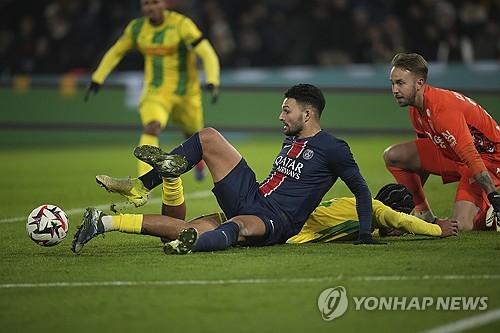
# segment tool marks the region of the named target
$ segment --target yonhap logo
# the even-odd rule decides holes
[[[360,311],[423,311],[430,309],[441,311],[484,311],[488,309],[488,304],[489,298],[486,296],[377,296],[361,296],[363,297],[351,296],[354,308],[351,310]],[[318,307],[324,321],[330,321],[343,315],[347,310],[349,302],[346,289],[343,285],[325,289],[319,296],[317,301]]]
[[[342,286],[336,286],[338,287],[329,288],[323,291],[318,298],[318,307],[321,313],[322,317],[325,321],[330,321],[343,315],[346,311],[348,306],[348,302],[346,289]]]

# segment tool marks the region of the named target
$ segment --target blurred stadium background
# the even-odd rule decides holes
[[[275,120],[283,89],[295,83],[308,82],[318,85],[328,93],[328,107],[334,110],[324,118],[324,126],[330,129],[360,131],[406,131],[410,129],[405,113],[398,109],[390,94],[388,80],[389,62],[394,54],[401,51],[421,53],[431,63],[430,84],[460,90],[477,100],[495,117],[500,114],[498,93],[500,89],[500,0],[467,1],[424,0],[408,2],[385,0],[364,1],[330,0],[265,0],[248,2],[224,0],[168,0],[169,7],[191,17],[211,41],[220,58],[222,93],[220,104],[213,107],[206,102],[206,125],[241,130],[275,128]],[[0,70],[1,128],[12,129],[50,123],[64,124],[68,127],[92,124],[108,124],[120,129],[140,129],[135,109],[142,83],[142,59],[138,53],[129,54],[107,80],[100,95],[86,105],[82,102],[82,90],[103,54],[122,32],[129,20],[141,15],[140,0],[37,0],[17,1],[1,0],[0,5]],[[246,119],[241,114],[253,115]],[[262,97],[254,98],[256,91]]]
[[[423,0],[409,2],[390,0],[270,0],[248,1],[214,0],[167,0],[171,9],[184,13],[193,19],[214,45],[224,68],[302,66],[324,66],[366,63],[371,64],[387,64],[397,51],[414,51],[420,53],[429,61],[472,63],[485,60],[498,60],[500,55],[500,3],[496,0],[467,1]],[[117,38],[131,19],[141,15],[140,0],[29,0],[25,1],[1,0],[0,5],[0,73],[4,76],[19,74],[64,73],[71,71],[87,72],[95,68],[103,53]],[[121,64],[122,70],[141,70],[139,57],[130,57]]]

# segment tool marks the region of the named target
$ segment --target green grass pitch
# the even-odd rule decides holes
[[[500,306],[500,235],[494,232],[469,232],[447,240],[413,236],[388,239],[384,246],[355,246],[350,243],[297,245],[284,245],[262,248],[234,248],[223,252],[170,256],[164,255],[159,241],[154,237],[109,233],[88,243],[80,257],[70,252],[70,243],[86,206],[99,206],[109,213],[108,204],[117,202],[124,213],[155,213],[160,211],[160,191],[156,190],[150,203],[138,209],[125,205],[120,196],[106,192],[95,184],[94,176],[101,173],[121,177],[135,174],[136,163],[131,152],[140,133],[120,132],[4,131],[0,134],[2,162],[0,168],[2,176],[0,222],[0,329],[4,332],[336,332],[423,332],[470,318],[473,324],[465,327],[472,332],[498,332],[500,325],[498,310]],[[356,309],[352,297],[488,297],[488,310],[462,310],[448,311],[431,309],[402,311]],[[25,230],[25,218],[33,208],[44,203],[56,204],[70,214],[70,235],[60,244],[51,248],[40,247],[29,240]],[[390,144],[411,138],[405,137],[345,136],[373,193],[393,178],[383,167],[382,152]],[[226,133],[229,139],[246,158],[261,180],[266,176],[273,159],[280,147],[282,134],[272,135]],[[192,173],[183,176],[189,217],[215,211],[216,203],[210,192],[210,179],[197,184]],[[349,307],[344,315],[331,321],[323,321],[317,306],[317,298],[325,288],[345,286],[349,299]],[[441,186],[439,178],[431,178],[425,189],[436,213],[442,216],[449,216],[455,189],[454,185]],[[351,195],[340,181],[329,193],[328,197]],[[163,138],[162,145],[167,149],[180,140],[180,134],[171,134]],[[493,313],[489,321],[474,318]]]

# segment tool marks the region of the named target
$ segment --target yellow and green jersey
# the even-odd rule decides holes
[[[101,85],[109,74],[129,51],[135,48],[144,56],[144,93],[160,94],[169,93],[180,95],[190,95],[200,93],[200,85],[196,63],[196,55],[190,46],[202,37],[202,34],[192,20],[181,14],[171,11],[164,11],[165,19],[162,25],[156,26],[151,25],[147,17],[138,18],[131,21],[118,41],[106,53],[91,79]]]
[[[356,208],[356,201],[354,197],[348,198],[336,198],[322,202],[314,211],[310,216],[299,233],[287,241],[289,243],[325,242],[330,242],[336,240],[348,240],[357,239],[359,230],[359,223]],[[373,200],[372,226],[375,228],[385,227],[390,228],[395,228],[401,231],[420,235],[437,236],[441,236],[441,228],[437,225],[426,222],[413,216],[395,211],[378,200]]]

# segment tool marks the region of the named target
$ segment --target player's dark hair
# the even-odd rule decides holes
[[[399,53],[394,56],[391,62],[392,66],[402,68],[408,71],[417,76],[423,77],[425,82],[427,81],[428,71],[428,64],[426,60],[420,55],[415,53]]]
[[[402,184],[387,184],[381,188],[375,197],[375,199],[380,201],[387,206],[397,211],[409,214],[413,210],[415,206],[411,192]]]
[[[285,93],[285,98],[291,98],[295,99],[298,103],[312,107],[317,112],[319,117],[320,117],[325,106],[325,99],[323,94],[321,90],[315,86],[310,84],[300,84],[290,87]]]

